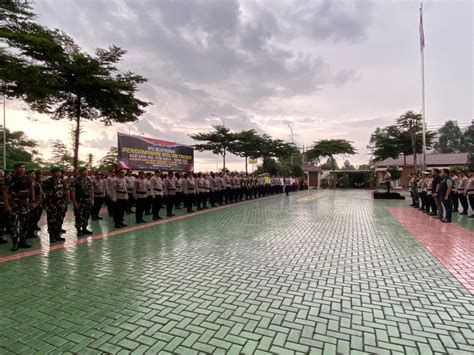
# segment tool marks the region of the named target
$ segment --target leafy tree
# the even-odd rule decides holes
[[[48,165],[56,165],[68,170],[73,167],[73,156],[71,151],[62,141],[58,140],[54,140],[51,145],[52,156]]]
[[[279,164],[276,160],[272,159],[264,159],[262,165],[258,166],[258,167],[256,171],[257,174],[267,173],[271,175],[276,175],[278,174],[280,170],[280,166]]]
[[[104,157],[101,158],[98,162],[97,170],[101,172],[108,172],[116,168],[118,164],[118,148],[116,147],[111,147]]]
[[[230,151],[234,154],[245,158],[245,170],[248,174],[248,158],[257,158],[257,152],[259,144],[262,142],[263,138],[257,134],[257,133],[254,129],[241,131],[235,134],[235,140],[230,143],[229,151]]]
[[[332,139],[330,140],[322,140],[315,142],[314,146],[310,149],[307,153],[310,158],[316,158],[324,156],[331,158],[331,162],[334,162],[334,155],[347,154],[351,155],[356,154],[356,150],[353,146],[351,142],[343,139]],[[332,164],[332,170],[334,174],[335,166],[336,165]]]
[[[345,188],[350,187],[350,180],[348,174],[344,173],[343,175],[339,177],[337,183],[338,181],[338,186],[341,187]]]
[[[439,153],[456,153],[465,151],[465,147],[463,143],[463,134],[461,130],[457,124],[457,122],[449,120],[438,130],[439,136],[439,140],[434,145],[434,149]]]
[[[324,163],[319,166],[322,170],[339,170],[339,167],[336,160],[332,157],[328,157],[325,163]]]
[[[417,140],[418,136],[422,137],[423,117],[421,114],[417,114],[412,111],[407,111],[396,120],[397,125],[401,133],[407,135],[410,139],[410,143],[411,149],[410,153],[413,154],[414,167],[417,171],[417,154],[419,151],[417,144]],[[408,155],[408,144],[404,144],[400,147],[405,157]],[[406,166],[406,159],[405,164]]]
[[[230,129],[225,127],[221,125],[213,125],[214,131],[208,132],[202,132],[188,135],[193,139],[204,143],[194,145],[194,148],[199,151],[211,151],[212,153],[221,155],[223,159],[223,169],[225,169],[226,158],[227,154],[232,148],[233,144],[237,141],[238,138],[236,134],[230,131]]]
[[[372,162],[376,162],[384,160],[388,158],[396,159],[400,155],[401,151],[400,143],[400,137],[401,133],[398,127],[393,125],[382,128],[377,127],[371,135],[369,143],[367,147],[372,153]]]
[[[367,164],[362,164],[358,166],[358,170],[371,170],[371,166]]]
[[[36,141],[30,139],[21,131],[11,131],[7,129],[6,132],[6,136],[7,142],[6,147],[7,149],[6,154],[7,168],[11,169],[18,162],[26,163],[24,164],[29,168],[38,168],[41,161],[35,156],[39,153],[36,149],[38,145]],[[0,156],[3,162],[3,141],[0,147]],[[1,136],[3,140],[3,133]],[[3,168],[3,163],[1,167]]]
[[[83,52],[71,38],[59,30],[51,30],[32,21],[34,15],[30,12],[20,21],[1,21],[8,27],[0,32],[0,39],[4,39],[11,49],[0,58],[0,64],[5,64],[8,70],[0,72],[1,78],[9,83],[8,95],[22,99],[35,111],[52,115],[55,120],[68,119],[74,122],[75,127],[73,167],[77,169],[78,161],[81,124],[86,120],[99,120],[108,126],[115,123],[135,122],[149,104],[134,97],[139,83],[144,83],[146,79],[131,72],[120,72],[116,66],[121,60],[126,51],[119,47],[112,46],[107,49],[97,49],[94,55]],[[31,10],[27,4],[27,11]]]
[[[349,160],[346,159],[343,164],[343,168],[341,169],[346,170],[355,170],[355,167],[351,164]]]
[[[471,124],[466,130],[463,135],[463,146],[465,147],[465,151],[469,153],[469,164],[470,168],[474,168],[474,122],[471,123]]]
[[[382,128],[377,127],[371,135],[369,143],[367,147],[371,152],[372,156],[371,160],[371,164],[390,158],[396,159],[402,153],[404,157],[404,166],[406,166],[406,156],[413,154],[412,140],[410,132],[401,130],[397,125],[392,125]],[[422,153],[422,131],[416,133],[416,149],[418,154]],[[426,134],[426,143],[427,149],[431,148],[433,144],[435,133],[427,131]]]

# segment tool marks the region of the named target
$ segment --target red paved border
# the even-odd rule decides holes
[[[461,283],[474,295],[474,233],[467,230],[454,223],[448,224],[435,219],[409,207],[387,207],[388,211],[426,247],[450,272]]]
[[[226,205],[216,207],[191,213],[156,221],[119,229],[102,234],[93,235],[88,237],[80,237],[80,239],[72,240],[68,240],[63,243],[51,245],[28,251],[16,253],[8,256],[0,257],[0,263],[8,262],[8,261],[21,259],[27,257],[40,254],[45,254],[51,251],[70,248],[78,244],[82,244],[90,242],[92,240],[101,239],[139,230],[150,227],[187,218],[207,213],[216,211],[262,200],[281,195],[280,193],[279,195],[273,195]]]

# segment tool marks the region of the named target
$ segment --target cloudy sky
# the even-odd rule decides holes
[[[388,1],[272,0],[258,1],[215,0],[35,0],[35,10],[41,23],[64,30],[87,51],[115,44],[129,51],[120,67],[142,74],[150,81],[140,87],[139,97],[154,103],[137,124],[106,127],[88,122],[84,127],[80,156],[92,153],[99,159],[110,146],[116,145],[116,132],[130,132],[183,143],[192,143],[188,133],[207,130],[223,121],[214,115],[222,116],[226,126],[236,130],[253,128],[260,132],[291,141],[289,124],[293,125],[295,143],[307,146],[321,138],[345,138],[353,141],[360,154],[349,159],[357,165],[368,161],[366,146],[371,132],[378,126],[385,126],[406,110],[420,111],[419,3],[411,0]],[[446,119],[454,119],[462,123],[470,122],[473,117],[473,1],[424,1],[427,119],[430,126],[441,125]],[[47,143],[54,139],[61,139],[69,143],[70,123],[53,121],[26,111],[17,103],[9,103],[7,114],[9,128],[22,130],[41,143],[44,157],[48,157]],[[196,170],[216,169],[216,159],[210,154],[196,152]],[[229,164],[231,168],[243,170],[243,159],[234,157]]]

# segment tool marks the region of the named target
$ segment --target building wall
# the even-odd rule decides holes
[[[305,172],[306,175],[308,180],[308,187],[311,188],[315,188],[319,187],[319,172]]]

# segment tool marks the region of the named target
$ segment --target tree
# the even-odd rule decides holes
[[[7,147],[6,155],[7,165],[6,163],[7,168],[11,169],[16,163],[21,162],[28,166],[28,168],[39,168],[39,162],[36,156],[38,153],[35,148],[38,146],[36,141],[30,139],[21,131],[11,131],[7,129],[6,132],[7,144],[6,149]],[[0,155],[3,161],[3,141],[0,147]]]
[[[56,165],[68,170],[73,167],[73,156],[71,151],[62,141],[58,140],[54,140],[51,145],[52,156],[48,165]]]
[[[235,134],[235,140],[232,142],[230,144],[229,150],[234,154],[245,158],[245,170],[248,174],[248,158],[258,158],[256,156],[259,143],[261,142],[263,138],[257,134],[257,133],[254,129],[241,131]]]
[[[355,167],[351,164],[349,160],[346,159],[343,164],[343,168],[341,169],[346,170],[355,170]]]
[[[474,122],[471,123],[471,124],[466,130],[463,135],[463,146],[465,147],[465,151],[469,153],[469,164],[470,168],[474,168]]]
[[[407,131],[403,131],[396,125],[392,125],[382,128],[377,127],[371,135],[369,143],[367,147],[371,152],[372,157],[370,163],[373,164],[388,158],[397,159],[401,153],[404,157],[404,166],[406,166],[406,156],[411,155],[413,150],[411,134]],[[418,154],[422,153],[422,133],[421,131],[416,134],[416,148]],[[426,134],[426,143],[427,149],[431,148],[433,144],[435,133],[428,131]]]
[[[332,139],[330,140],[322,140],[315,142],[314,146],[310,149],[307,153],[310,159],[325,156],[333,159],[330,161],[334,163],[334,155],[347,154],[351,155],[356,154],[356,150],[353,146],[351,142],[344,139]],[[334,174],[335,167],[333,163],[332,164],[332,170]]]
[[[398,127],[393,125],[382,128],[377,127],[371,135],[369,143],[367,147],[371,152],[372,156],[372,162],[376,162],[391,158],[395,159],[399,156],[401,148],[400,147],[400,135],[401,133]]]
[[[461,130],[455,121],[448,120],[438,131],[439,135],[439,140],[434,144],[434,148],[437,153],[453,153],[466,152],[465,147],[463,143],[463,134]]]
[[[362,164],[358,166],[358,170],[362,170],[360,171],[367,170],[372,170],[370,165],[366,164]]]
[[[111,171],[117,167],[118,163],[118,148],[116,147],[111,147],[104,157],[101,158],[98,162],[97,170],[101,172],[107,172]]]
[[[339,167],[335,159],[331,157],[328,157],[325,163],[321,164],[319,167],[323,170],[333,170],[333,166],[334,168],[334,170],[339,170]]]
[[[120,72],[116,66],[121,60],[126,51],[116,46],[111,46],[107,49],[97,49],[93,55],[83,52],[71,37],[58,30],[51,30],[32,21],[33,15],[28,15],[19,25],[16,21],[5,22],[7,29],[0,32],[0,38],[3,38],[12,49],[0,58],[0,64],[7,64],[7,75],[2,71],[2,78],[9,83],[9,95],[23,99],[35,111],[52,115],[54,120],[67,119],[73,121],[75,126],[73,167],[77,169],[79,153],[80,131],[83,120],[99,120],[108,126],[115,122],[122,123],[136,121],[149,103],[135,98],[138,84],[146,82],[146,79],[131,72]]]
[[[404,133],[409,136],[410,140],[411,152],[413,154],[414,168],[417,172],[417,155],[418,151],[417,146],[417,138],[420,133],[422,134],[422,122],[423,117],[421,114],[417,114],[412,111],[408,111],[399,117],[396,121],[397,125],[400,130],[402,134]],[[402,146],[402,152],[406,158],[408,146],[407,144]],[[405,164],[406,166],[406,159]]]
[[[218,154],[222,156],[223,160],[223,169],[225,169],[226,157],[229,150],[238,138],[236,134],[230,131],[230,129],[225,127],[221,125],[213,125],[214,131],[208,132],[202,132],[188,135],[193,139],[205,143],[194,145],[194,148],[199,151],[210,151],[214,154]]]

